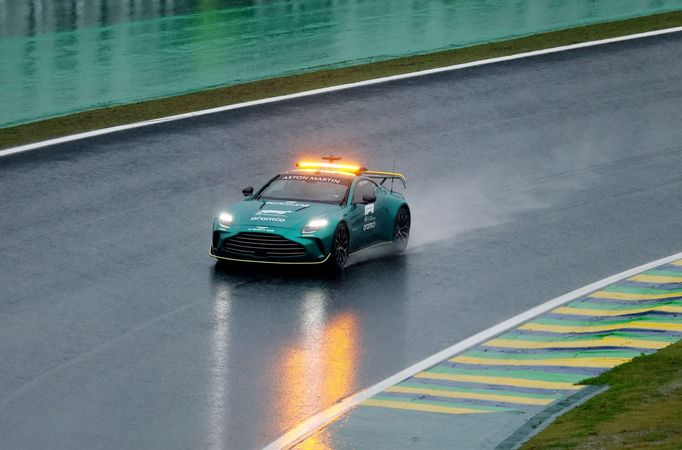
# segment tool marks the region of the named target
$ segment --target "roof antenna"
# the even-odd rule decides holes
[[[333,162],[343,159],[340,157],[334,156],[333,154],[328,156],[324,156],[320,159],[322,159],[329,162],[330,163],[335,163]]]
[[[395,173],[396,167],[397,153],[397,149],[395,149],[394,152],[394,161],[393,168],[392,172]],[[395,177],[392,177],[391,180],[391,187],[390,192],[393,193],[393,186]]]

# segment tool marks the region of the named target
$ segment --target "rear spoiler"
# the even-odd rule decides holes
[[[406,180],[405,176],[399,173],[378,171],[363,170],[361,173],[363,175],[374,179],[381,180],[378,184],[382,185],[388,180],[399,180],[402,184],[405,189],[406,187]]]

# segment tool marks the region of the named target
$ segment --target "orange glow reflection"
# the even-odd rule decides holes
[[[277,381],[279,423],[282,429],[288,429],[316,413],[328,407],[353,392],[358,354],[359,329],[357,316],[351,312],[345,312],[336,316],[325,324],[324,317],[315,317],[316,311],[309,308],[306,313],[313,318],[306,318],[306,337],[303,341],[283,350],[280,366],[282,371]],[[310,437],[296,448],[304,449],[332,449],[324,432]]]
[[[327,434],[322,431],[314,434],[295,446],[295,450],[333,450]]]

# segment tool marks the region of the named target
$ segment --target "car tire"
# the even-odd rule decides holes
[[[408,245],[411,222],[411,217],[409,209],[403,205],[396,214],[392,237],[393,248],[400,253],[404,251]]]
[[[347,226],[343,223],[339,223],[336,228],[331,243],[331,250],[328,258],[325,264],[326,271],[333,273],[339,273],[343,271],[348,259],[350,247],[350,234]]]

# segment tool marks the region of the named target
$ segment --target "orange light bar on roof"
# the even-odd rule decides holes
[[[296,166],[302,169],[331,169],[345,171],[354,172],[358,172],[363,168],[355,165],[333,163],[319,162],[305,161],[301,161],[296,164]]]

